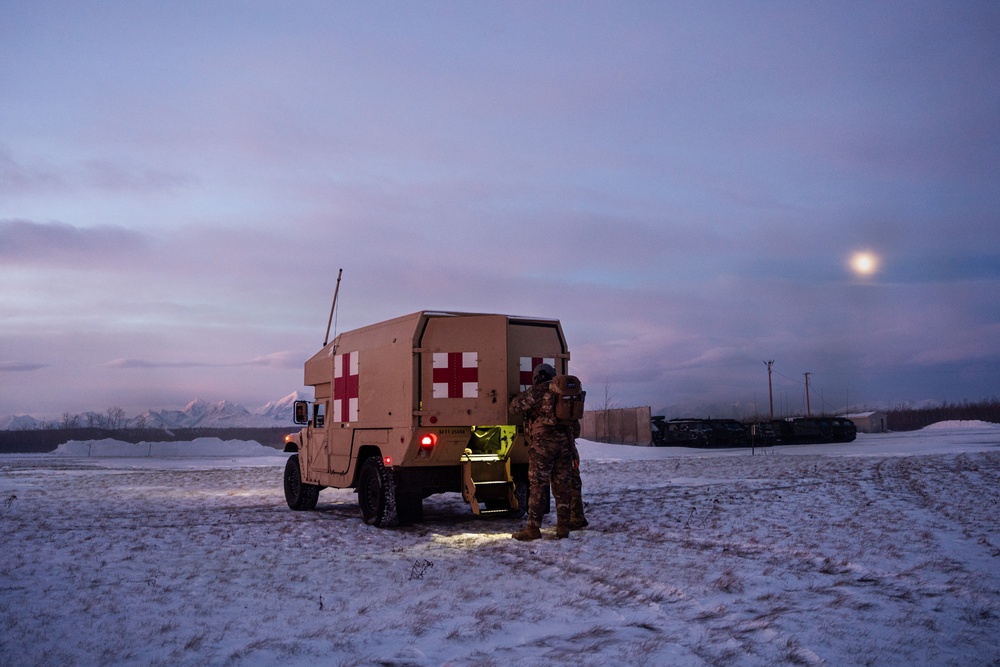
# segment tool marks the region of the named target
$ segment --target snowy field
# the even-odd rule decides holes
[[[566,539],[520,543],[508,537],[520,521],[476,519],[456,494],[427,499],[423,524],[389,531],[363,525],[353,492],[325,489],[316,512],[287,510],[280,483],[285,456],[252,443],[208,440],[177,444],[72,443],[51,455],[0,455],[0,664],[18,665],[415,665],[693,665],[1000,665],[1000,425],[950,422],[910,434],[864,435],[849,445],[779,447],[762,452],[638,448],[581,442],[584,491],[591,527]]]

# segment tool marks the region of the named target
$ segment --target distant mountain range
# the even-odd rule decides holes
[[[258,409],[251,410],[228,401],[213,403],[199,399],[192,401],[183,410],[148,410],[135,417],[130,418],[110,412],[104,413],[88,412],[53,421],[39,420],[26,415],[0,417],[0,430],[31,430],[66,427],[143,428],[163,429],[186,428],[258,428],[291,427],[294,401],[307,399],[296,391],[278,400],[270,402]]]

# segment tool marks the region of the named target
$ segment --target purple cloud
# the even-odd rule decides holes
[[[267,354],[246,361],[226,362],[206,362],[189,360],[181,361],[152,361],[143,359],[121,358],[100,364],[98,367],[112,369],[154,369],[211,368],[256,367],[282,369],[301,368],[304,360],[304,355],[285,351]]]
[[[119,257],[144,249],[148,243],[148,238],[139,232],[117,225],[102,225],[94,227],[79,227],[60,222],[40,223],[17,219],[0,220],[0,260],[13,264],[56,263],[89,263],[105,260],[111,257]]]
[[[48,367],[48,364],[28,362],[10,361],[0,362],[0,373],[15,372],[29,372]]]
[[[16,159],[0,146],[0,193],[16,196],[26,196],[38,194],[79,194],[84,191],[93,190],[122,194],[134,193],[138,194],[167,192],[192,187],[199,183],[199,179],[190,174],[133,164],[126,160],[92,159],[56,166],[49,164],[30,165]]]

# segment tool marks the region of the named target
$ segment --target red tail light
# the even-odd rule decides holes
[[[428,433],[423,435],[420,440],[420,445],[421,449],[428,450],[432,449],[436,445],[437,439],[436,434],[432,433]]]

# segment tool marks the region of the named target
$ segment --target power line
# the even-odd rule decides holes
[[[803,382],[794,378],[785,375],[776,370],[775,369],[774,373],[790,381],[794,382],[798,384],[804,384]]]

